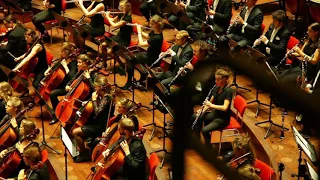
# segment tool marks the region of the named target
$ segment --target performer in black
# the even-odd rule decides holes
[[[231,27],[230,32],[231,33],[226,36],[236,41],[241,48],[247,47],[245,46],[247,45],[252,46],[255,40],[258,39],[262,32],[261,31],[261,27],[263,20],[263,14],[261,10],[257,7],[255,5],[258,0],[248,0],[247,3],[247,7],[243,8],[243,9],[237,17],[237,19],[235,19],[233,24],[230,24]],[[234,23],[238,23],[235,26]]]
[[[43,38],[47,40],[49,39],[49,35],[45,28],[42,24],[43,23],[50,20],[54,20],[54,16],[53,16],[52,12],[54,12],[60,15],[62,10],[61,4],[61,0],[47,0],[45,4],[44,3],[45,10],[44,10],[33,16],[32,21],[35,26],[37,29],[41,34]]]
[[[203,103],[206,111],[202,113],[198,120],[194,128],[196,134],[200,139],[200,132],[201,130],[205,140],[205,145],[211,145],[211,137],[210,132],[216,130],[223,128],[229,125],[231,112],[231,108],[230,110],[233,94],[232,89],[228,85],[229,72],[223,69],[218,69],[215,75],[215,80],[216,86],[213,90],[209,100],[205,100]],[[197,115],[201,110],[200,110],[191,117],[193,123]],[[204,128],[203,126],[204,123]]]
[[[150,17],[155,15],[160,13],[157,11],[159,10],[157,10],[155,2],[152,0],[147,0],[143,1],[139,8],[139,9],[141,13],[146,19],[149,24]]]
[[[254,42],[254,47],[257,47],[259,51],[266,55],[268,58],[268,62],[271,66],[275,66],[279,64],[280,60],[285,56],[286,52],[287,44],[289,40],[291,34],[288,28],[285,26],[286,16],[285,12],[282,10],[278,10],[272,13],[273,22],[269,27],[268,31],[258,39]]]
[[[143,180],[147,179],[148,175],[147,171],[146,170],[146,162],[147,158],[146,154],[146,150],[143,144],[141,139],[137,137],[133,137],[134,127],[135,126],[132,120],[128,118],[121,119],[118,126],[121,136],[122,134],[125,138],[130,140],[125,140],[120,143],[120,145],[125,155],[124,164],[117,173],[113,175],[112,179],[116,180],[120,179],[131,180]],[[103,156],[107,157],[110,153],[110,149],[107,149],[107,150],[103,152]]]
[[[214,0],[212,7],[209,7],[206,12],[207,15],[206,22],[209,26],[210,24],[213,31],[217,34],[223,34],[227,29],[229,25],[231,17],[232,17],[232,5],[231,0]],[[186,29],[190,35],[190,36],[193,40],[197,40],[201,38],[202,37],[206,37],[202,32],[202,22],[195,21],[196,23],[189,25]]]

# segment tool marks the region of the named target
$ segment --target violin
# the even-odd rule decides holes
[[[12,118],[6,122],[0,129],[0,150],[2,150],[13,145],[16,141],[18,137],[18,135],[14,129],[11,125],[11,121],[12,122],[14,118]],[[29,103],[28,106],[18,113],[15,118],[16,119],[20,118],[26,112],[34,107],[34,105],[33,103]]]
[[[47,101],[49,100],[51,91],[57,88],[65,78],[66,74],[65,70],[61,63],[62,60],[65,60],[63,59],[61,59],[52,69],[48,75],[42,79],[40,84],[41,84],[38,90],[40,95],[42,96],[45,101]],[[76,52],[69,55],[69,56],[64,59],[66,59],[75,57],[79,54]],[[35,103],[37,104],[40,100],[41,99],[37,96],[35,99]]]
[[[117,138],[117,141],[110,146],[109,147],[109,155],[106,157],[101,158],[92,169],[94,172],[92,179],[93,180],[99,180],[103,179],[110,180],[113,175],[122,167],[124,163],[125,155],[123,151],[120,146],[120,143],[125,140],[129,141],[134,137],[138,137],[143,134],[144,134],[146,130],[142,129],[141,131],[137,131],[134,135],[129,138],[125,139],[124,136],[120,136],[119,130],[118,132],[114,134],[114,138]]]
[[[20,164],[22,160],[21,154],[17,149],[15,145],[6,149],[7,151],[5,157],[1,162],[0,165],[0,177],[6,178],[10,176],[16,170]],[[40,132],[41,131],[37,128],[36,128],[29,134],[20,140],[19,141],[18,143],[22,143],[25,139],[30,138],[35,138]]]

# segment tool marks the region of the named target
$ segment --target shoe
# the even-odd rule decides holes
[[[57,118],[53,118],[49,123],[49,125],[52,125],[58,122],[59,120]]]
[[[80,153],[76,158],[75,157],[73,161],[75,162],[73,163],[78,163],[91,161],[91,158],[88,152],[84,152]]]
[[[123,87],[119,87],[124,90],[128,90],[132,87],[132,83],[131,82],[127,82]]]

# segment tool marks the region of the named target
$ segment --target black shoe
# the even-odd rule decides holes
[[[59,120],[57,118],[53,118],[49,123],[49,125],[52,125],[58,122]]]
[[[80,153],[76,158],[75,157],[73,161],[76,163],[86,162],[91,161],[91,158],[88,152],[82,152],[84,153]]]
[[[131,80],[130,82],[127,82],[123,87],[119,87],[124,90],[129,90],[132,86]]]

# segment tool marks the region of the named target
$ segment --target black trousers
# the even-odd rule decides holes
[[[45,29],[46,30],[42,23],[43,23],[50,20],[54,20],[54,16],[52,14],[51,10],[44,10],[33,16],[32,21],[33,23],[40,33],[44,33]]]
[[[44,77],[44,72],[47,70],[45,69],[42,70],[36,73],[35,74],[34,80],[33,80],[32,84],[37,90],[38,88],[38,87],[40,83],[40,82],[45,76]]]
[[[294,67],[290,69],[286,70],[280,75],[279,80],[282,82],[288,83],[294,85],[298,84],[296,80],[299,75],[301,75],[302,71],[300,67],[298,66],[296,67]]]
[[[52,90],[50,94],[50,98],[53,110],[55,110],[59,102],[58,97],[59,96],[65,95],[67,93],[64,87],[61,88]]]
[[[247,46],[247,45],[252,46],[254,42],[254,40],[251,40],[245,37],[243,36],[245,35],[240,34],[242,35],[232,33],[230,34],[229,34],[226,36],[232,39],[237,42],[240,47],[243,48]]]
[[[194,24],[189,25],[186,27],[186,31],[187,30],[189,34],[191,39],[195,40],[204,39],[206,38],[206,33],[201,30],[203,30],[202,28],[202,24],[198,23],[194,23]],[[214,24],[212,26],[213,33],[214,32],[217,34],[221,34],[225,31],[224,30],[221,26]]]
[[[194,129],[196,136],[200,138],[200,133],[201,131],[205,140],[205,144],[210,145],[211,143],[211,137],[210,132],[221,129],[229,125],[230,120],[226,120],[215,116],[215,112],[213,111],[209,112],[206,112],[204,113],[199,117]],[[191,118],[192,122],[193,123],[196,117],[196,114],[193,114]],[[204,126],[203,128],[201,127]]]
[[[144,2],[140,5],[139,9],[142,14],[146,19],[149,23],[150,16],[152,16],[156,14],[158,14],[155,3],[153,1],[149,3],[145,2]]]
[[[191,21],[192,22],[188,23],[182,20],[183,19],[175,15],[171,15],[168,19],[169,23],[175,27],[176,29],[181,30],[186,30],[187,26],[191,24],[193,24],[194,14],[190,12],[186,12],[186,14]]]
[[[169,84],[173,79],[176,74],[171,71],[167,71],[162,73],[161,73],[156,76],[159,81],[164,85],[165,85],[167,88]]]
[[[147,52],[140,52],[135,55],[136,57],[136,59],[129,60],[127,63],[127,64],[128,82],[132,81],[132,80],[134,73],[135,66],[139,64],[145,64],[149,65],[153,63],[152,59],[154,59],[155,58],[150,58],[147,56]],[[147,76],[148,72],[141,72],[139,69],[139,71],[141,75],[140,81],[141,81],[145,80],[146,76]]]

